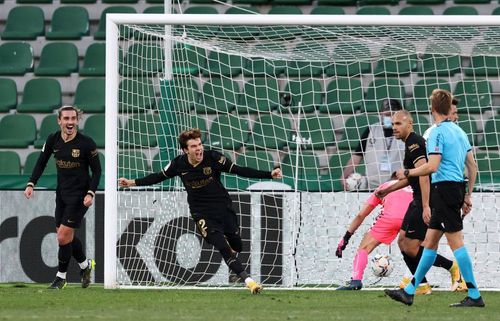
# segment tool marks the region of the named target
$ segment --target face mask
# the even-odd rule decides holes
[[[392,128],[392,121],[391,117],[387,116],[383,116],[382,121],[382,126],[385,128]]]

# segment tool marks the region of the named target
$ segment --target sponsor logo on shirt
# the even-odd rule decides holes
[[[212,173],[212,171],[211,167],[204,167],[203,169],[203,173],[208,176],[209,175],[213,174]]]
[[[415,143],[415,144],[410,145],[408,148],[410,152],[412,152],[417,149],[419,148],[419,144]]]

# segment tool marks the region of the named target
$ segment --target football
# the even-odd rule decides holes
[[[363,180],[363,176],[361,174],[357,173],[352,173],[347,177],[345,181],[346,183],[346,188],[349,192],[350,191],[356,190],[360,188]]]
[[[372,260],[372,265],[371,263],[372,270],[374,275],[378,277],[387,277],[391,274],[393,270],[393,266],[392,261],[389,255],[385,255],[377,254]]]

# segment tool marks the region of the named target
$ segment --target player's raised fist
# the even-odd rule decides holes
[[[273,179],[278,179],[283,177],[282,174],[282,172],[280,168],[275,168],[271,173]]]
[[[119,178],[118,183],[120,187],[129,187],[134,186],[134,180],[130,180],[122,177],[123,178]]]

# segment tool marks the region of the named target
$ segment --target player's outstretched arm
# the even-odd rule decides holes
[[[119,187],[126,188],[136,186],[135,181],[136,180],[124,178],[122,177],[123,178],[119,178],[118,183]]]
[[[395,183],[385,188],[381,189],[377,189],[375,192],[376,197],[382,199],[390,193],[405,187],[409,185],[409,181],[406,179],[402,179],[404,180],[399,180]]]
[[[346,247],[348,243],[350,238],[355,232],[359,227],[367,216],[372,212],[375,206],[369,204],[365,204],[350,224],[345,234],[341,240],[340,240],[335,253],[337,257],[342,258],[342,252]]]
[[[118,181],[119,186],[124,188],[128,187],[137,186],[144,186],[153,185],[161,182],[171,177],[166,175],[164,171],[160,171],[160,172],[150,174],[144,177],[140,178],[133,179],[121,178]]]

